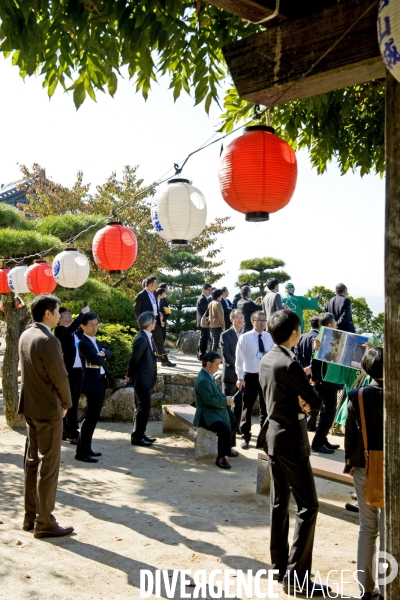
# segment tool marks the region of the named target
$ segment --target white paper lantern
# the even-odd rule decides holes
[[[207,214],[206,202],[204,196],[196,187],[192,186],[190,181],[185,179],[174,179],[169,181],[165,189],[152,204],[151,213],[153,225],[157,233],[165,239],[170,241],[174,244],[186,244],[201,233],[205,227]]]
[[[386,66],[394,77],[400,82],[400,4],[399,0],[381,0],[378,15],[378,40],[382,57]]]
[[[8,276],[8,284],[10,288],[14,293],[18,294],[31,293],[26,283],[25,274],[28,268],[27,265],[20,265],[9,270]]]
[[[53,271],[53,275],[58,284],[66,288],[73,289],[77,288],[83,285],[88,278],[90,269],[87,257],[75,249],[69,249],[69,248],[58,254],[54,259],[52,267]]]

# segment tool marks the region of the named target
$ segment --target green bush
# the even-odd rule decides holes
[[[133,327],[137,326],[134,314],[132,302],[120,291],[107,286],[107,295],[104,297],[89,296],[85,297],[84,292],[80,293],[80,299],[68,302],[68,300],[63,298],[62,301],[72,314],[79,314],[83,305],[83,299],[88,300],[91,311],[95,312],[99,315],[101,322],[119,324],[123,326]],[[78,291],[83,288],[78,288],[77,293]],[[95,283],[102,283],[97,281]]]
[[[113,353],[113,358],[109,361],[108,368],[113,377],[123,377],[127,374],[128,365],[132,350],[133,340],[137,332],[134,329],[117,324],[100,324],[99,330],[96,338],[109,350]]]

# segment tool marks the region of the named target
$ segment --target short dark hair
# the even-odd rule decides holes
[[[287,308],[276,312],[268,319],[268,330],[272,337],[275,344],[279,345],[287,341],[290,337],[293,331],[301,328],[301,322],[299,316],[293,311]]]
[[[212,289],[212,288],[211,284],[207,283],[205,283],[202,288],[203,290],[207,290]]]
[[[367,350],[361,360],[361,365],[364,371],[373,379],[383,379],[383,348],[372,348]]]
[[[160,296],[165,293],[165,289],[160,287],[156,289],[156,295],[157,297]]]
[[[263,316],[265,319],[265,315],[266,316],[264,311],[256,311],[252,313],[250,317],[250,321],[253,322],[257,321],[260,316]]]
[[[42,322],[46,311],[48,310],[53,313],[55,309],[59,306],[60,300],[56,296],[49,294],[42,294],[35,297],[32,303],[30,308],[33,320],[36,322]]]
[[[150,275],[144,279],[144,287],[146,287],[150,284],[157,280],[157,277],[154,275]]]
[[[168,286],[169,288],[169,284],[164,282],[165,283],[160,283],[159,288],[161,288],[165,290]]]
[[[336,286],[335,290],[337,294],[341,294],[345,292],[347,290],[347,286],[346,285],[342,283],[338,283]]]
[[[319,315],[319,325],[320,327],[329,325],[331,323],[335,321],[335,318],[333,314],[329,312],[324,312]]]
[[[60,315],[64,313],[65,312],[69,312],[69,310],[65,307],[60,307],[59,309],[59,313]]]
[[[86,325],[87,325],[89,321],[94,320],[96,319],[99,323],[100,321],[100,319],[97,313],[93,312],[89,312],[84,314],[83,315],[81,318],[81,324]]]
[[[266,284],[267,288],[271,291],[278,285],[279,285],[279,280],[275,278],[271,278],[267,280]]]
[[[215,360],[220,359],[221,361],[221,357],[217,352],[213,351],[208,351],[203,357],[202,362],[202,366],[205,367],[207,366],[207,362],[213,363]]]
[[[223,293],[228,291],[228,288],[225,286],[221,288],[221,290]]]
[[[240,289],[244,287],[245,286],[250,286],[250,283],[249,282],[245,282],[240,285]]]
[[[215,289],[212,294],[213,300],[217,300],[218,298],[222,296],[222,290],[220,289]]]
[[[313,315],[310,319],[310,325],[312,329],[316,329],[320,327],[319,320],[319,315]]]
[[[248,294],[251,293],[251,287],[247,285],[240,287],[240,293],[243,298],[247,297]]]

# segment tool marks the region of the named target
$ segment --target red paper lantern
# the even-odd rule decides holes
[[[290,200],[294,192],[297,178],[297,167],[296,156],[287,142],[275,135],[273,127],[263,126],[252,126],[245,128],[244,134],[231,142],[222,154],[219,171],[220,189],[224,199],[230,207],[245,214],[247,221],[255,222],[269,220],[269,214],[282,209]]]
[[[96,233],[93,239],[92,248],[95,263],[101,268],[113,274],[120,273],[133,265],[136,259],[137,253],[137,241],[134,233],[120,222],[114,222],[109,224]]]
[[[9,268],[4,268],[0,269],[0,294],[4,294],[11,293],[11,290],[8,284],[8,274],[10,270]]]
[[[29,291],[37,295],[50,293],[54,291],[57,285],[57,283],[53,275],[52,266],[45,261],[35,261],[35,263],[28,268],[25,274],[26,283]]]

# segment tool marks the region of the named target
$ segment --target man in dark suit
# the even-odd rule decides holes
[[[199,329],[200,327],[200,337],[198,347],[198,359],[201,360],[207,351],[207,347],[210,337],[209,327],[201,327],[201,319],[208,309],[209,301],[211,298],[211,292],[212,288],[211,284],[205,283],[202,289],[202,294],[198,297],[196,305],[196,324]]]
[[[24,492],[25,514],[23,524],[23,530],[34,530],[35,538],[50,537],[58,537],[70,534],[74,527],[60,527],[52,513],[54,509],[58,479],[63,425],[63,418],[72,404],[67,372],[65,366],[60,342],[51,332],[51,328],[55,327],[59,320],[59,299],[51,295],[38,295],[32,302],[31,311],[34,324],[21,335],[19,342],[19,357],[21,368],[21,389],[18,413],[23,414],[26,420],[28,434],[25,461],[25,479]]]
[[[89,463],[96,463],[101,453],[92,451],[92,438],[100,415],[104,400],[106,387],[106,361],[112,358],[112,353],[101,346],[96,338],[99,322],[99,318],[97,314],[93,312],[89,312],[83,315],[80,326],[83,331],[83,335],[79,342],[79,352],[81,357],[84,373],[82,388],[82,393],[86,394],[86,403],[85,416],[81,425],[81,429],[78,441],[75,459],[81,461]]]
[[[135,410],[131,440],[131,445],[150,446],[157,439],[147,437],[145,432],[149,417],[151,405],[151,391],[155,385],[157,377],[157,367],[152,336],[156,323],[154,313],[149,310],[139,315],[138,322],[140,329],[133,343],[132,353],[128,368],[128,372],[125,378],[127,382],[133,384],[135,392]]]
[[[332,298],[325,304],[324,309],[325,311],[333,314],[336,321],[337,327],[340,330],[352,333],[355,333],[355,328],[352,320],[351,303],[347,297],[348,293],[347,287],[342,283],[336,284],[336,296]]]
[[[251,331],[253,328],[253,324],[251,320],[251,316],[254,312],[262,310],[261,304],[256,304],[257,301],[261,300],[261,298],[257,298],[255,302],[251,300],[251,288],[248,286],[243,286],[241,289],[241,294],[242,298],[237,304],[237,308],[243,313],[244,319],[244,326],[245,332]]]
[[[242,288],[246,286],[250,287],[250,283],[246,282],[240,285],[240,291],[236,294],[235,295],[232,304],[232,309],[236,309],[237,307],[238,302],[240,301],[242,297],[241,292]]]
[[[232,310],[232,304],[228,298],[229,294],[227,287],[223,287],[221,288],[222,294],[221,303],[224,313],[225,329],[229,329],[231,325],[230,315]]]
[[[85,313],[90,312],[89,306],[84,306],[78,316],[73,321],[71,313],[64,307],[59,308],[60,316],[60,320],[58,325],[55,329],[54,334],[60,341],[63,353],[64,361],[68,374],[70,388],[72,401],[72,406],[67,412],[66,416],[63,421],[63,439],[69,439],[71,444],[77,445],[79,434],[79,429],[77,413],[83,378],[83,370],[78,348],[79,341],[82,331],[79,326],[82,318]]]
[[[153,339],[160,359],[163,366],[174,367],[177,365],[169,361],[164,345],[163,334],[161,324],[161,318],[162,314],[157,300],[155,292],[157,288],[157,280],[155,276],[151,275],[144,280],[144,289],[136,296],[134,310],[137,321],[141,313],[146,312],[152,312],[155,317],[155,327],[153,333]]]
[[[319,326],[319,315],[314,315],[310,320],[310,329],[308,332],[301,335],[299,342],[294,349],[294,354],[297,361],[301,365],[307,376],[311,376],[311,364],[313,357],[313,340],[318,336],[320,327]],[[307,427],[308,431],[316,432],[316,423],[319,411],[311,410],[307,417]]]
[[[229,329],[223,332],[221,336],[221,346],[223,358],[222,383],[223,392],[227,397],[235,395],[236,389],[236,383],[238,379],[235,367],[236,353],[236,349],[239,337],[244,331],[244,321],[243,314],[237,309],[233,309],[230,318],[232,325]],[[241,419],[242,409],[242,394],[240,391],[234,399],[234,413],[237,424],[237,431],[239,432],[238,427]]]
[[[165,345],[166,334],[167,328],[167,322],[170,316],[171,312],[167,299],[168,291],[169,293],[169,288],[167,283],[161,283],[159,286],[159,290],[164,290],[164,295],[159,302],[159,307],[163,317],[163,321],[164,326],[162,328],[163,340]]]
[[[259,441],[264,443],[264,448],[267,454],[271,478],[271,532],[270,545],[272,568],[279,570],[279,579],[283,580],[285,591],[300,590],[295,578],[303,585],[308,594],[327,596],[328,588],[315,583],[310,579],[314,538],[318,509],[318,502],[313,475],[309,459],[310,451],[304,409],[319,408],[320,400],[291,351],[298,343],[301,333],[301,321],[297,314],[287,308],[273,314],[268,323],[268,328],[276,345],[261,359],[260,372],[260,382],[265,398],[267,409],[267,418],[260,434]],[[293,544],[289,555],[288,533],[289,529],[289,509],[291,492],[293,493],[297,506]]]

